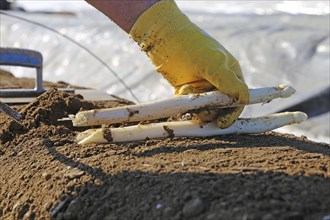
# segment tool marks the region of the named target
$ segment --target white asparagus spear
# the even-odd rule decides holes
[[[214,108],[234,107],[239,105],[235,101],[235,99],[216,91],[206,93],[175,96],[170,98],[142,104],[126,106],[122,107],[105,109],[100,109],[78,112],[75,116],[71,115],[70,118],[74,126],[86,126],[106,124],[111,124],[127,122],[145,121],[169,117],[180,113],[184,113],[190,110],[205,108],[209,109]],[[296,92],[291,86],[281,85],[276,87],[270,87],[255,89],[250,89],[250,99],[248,104],[266,103],[276,98],[287,98]]]
[[[174,122],[154,123],[143,125],[138,125],[120,128],[110,128],[90,129],[79,134],[76,139],[79,144],[104,143],[121,142],[136,141],[150,139],[170,137],[170,138],[177,137],[204,137],[231,134],[241,134],[260,133],[272,130],[283,126],[302,122],[307,119],[307,115],[302,112],[284,112],[256,118],[238,119],[233,125],[225,129],[221,129],[217,126],[216,122],[212,122],[202,125],[197,121],[180,121]]]

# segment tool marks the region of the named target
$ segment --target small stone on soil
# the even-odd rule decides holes
[[[199,198],[195,198],[186,203],[183,208],[183,215],[186,217],[194,217],[198,215],[203,212],[204,208],[204,205],[201,199]]]
[[[41,175],[46,179],[44,180],[49,180],[51,178],[51,174],[50,174],[46,172]]]
[[[74,168],[66,172],[66,174],[64,176],[70,179],[73,179],[78,178],[84,174],[84,171],[82,171],[76,168]]]

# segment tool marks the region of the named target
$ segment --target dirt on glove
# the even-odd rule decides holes
[[[105,102],[87,102],[81,96],[51,89],[29,104],[11,106],[23,114],[21,126],[0,112],[0,219],[165,219],[250,220],[270,220],[274,219],[293,220],[321,220],[330,219],[330,148],[328,144],[314,142],[302,137],[272,132],[254,135],[231,135],[206,138],[178,138],[140,141],[128,143],[78,145],[74,140],[78,132],[88,128],[75,128],[68,122],[60,122],[56,120],[76,113],[80,110],[126,105],[132,103],[121,99]],[[13,77],[5,83],[1,83],[1,88],[20,87],[30,84],[32,79],[17,79]]]

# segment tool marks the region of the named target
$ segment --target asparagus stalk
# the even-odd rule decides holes
[[[181,113],[184,113],[190,110],[202,109],[223,108],[234,107],[240,105],[235,102],[235,99],[219,92],[214,91],[198,94],[182,95],[137,105],[133,105],[116,108],[103,109],[99,109],[79,112],[75,115],[70,115],[70,119],[61,119],[64,120],[72,120],[73,126],[87,126],[128,122],[144,121],[165,118]],[[276,98],[287,98],[296,92],[292,87],[284,85],[278,85],[280,86],[254,89],[250,89],[250,99],[248,104],[267,103]]]
[[[231,134],[243,134],[260,133],[272,130],[283,126],[302,122],[307,119],[307,115],[302,112],[287,112],[283,113],[279,113],[261,117],[253,118],[239,119],[231,126],[225,129],[221,129],[217,126],[216,122],[212,122],[204,124],[200,124],[201,122],[192,120],[188,121],[167,122],[161,123],[154,123],[143,125],[138,125],[119,128],[111,128],[89,129],[79,134],[75,140],[80,144],[89,144],[94,143],[98,144],[105,143],[122,142],[135,141],[158,138],[164,138],[168,137],[172,138],[177,137],[204,137]]]

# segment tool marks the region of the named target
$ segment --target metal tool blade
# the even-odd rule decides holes
[[[22,116],[21,114],[16,111],[6,104],[2,102],[0,102],[0,111],[4,112],[7,115],[14,120],[20,124],[21,124],[20,120]]]

